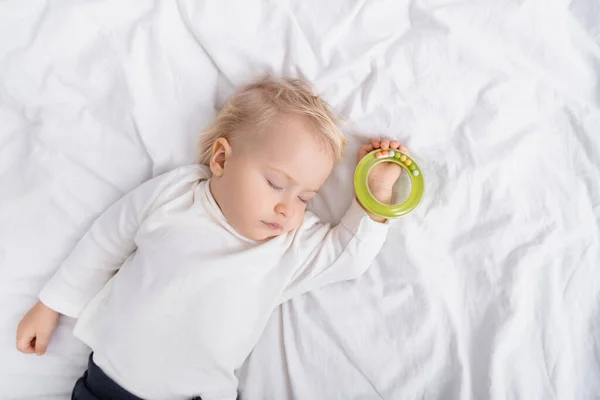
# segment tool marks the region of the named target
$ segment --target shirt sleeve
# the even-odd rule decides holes
[[[40,293],[39,298],[45,305],[65,315],[77,318],[83,309],[117,271],[125,260],[136,250],[135,236],[139,227],[151,212],[163,204],[176,197],[185,189],[189,190],[191,181],[209,178],[208,168],[202,166],[180,168],[147,181],[120,199],[99,216]]]
[[[308,212],[302,225],[298,230],[294,239],[293,247],[300,264],[282,296],[281,303],[293,297],[335,282],[353,279],[363,274],[368,268],[384,244],[389,228],[389,223],[380,223],[372,220],[355,200],[339,224],[333,228],[328,224],[324,224],[315,216]]]

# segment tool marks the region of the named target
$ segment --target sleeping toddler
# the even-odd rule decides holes
[[[41,292],[37,303],[22,319],[17,330],[17,348],[24,353],[44,354],[61,314],[78,319],[73,334],[92,349],[86,373],[75,384],[72,399],[236,399],[238,383],[234,371],[241,366],[259,338],[273,310],[288,299],[332,283],[356,278],[367,269],[385,241],[388,228],[386,221],[365,211],[355,200],[339,224],[332,227],[306,210],[307,203],[315,196],[342,155],[345,142],[331,109],[302,80],[267,77],[240,90],[228,100],[213,124],[202,136],[199,164],[179,168],[143,183],[111,206],[95,222]],[[369,187],[375,198],[384,203],[391,202],[392,188],[402,169],[392,162],[377,165],[369,176]],[[374,149],[405,149],[395,141],[375,139],[359,149],[358,159]]]

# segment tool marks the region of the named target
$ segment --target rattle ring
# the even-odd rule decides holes
[[[370,212],[384,218],[397,218],[407,214],[411,211],[419,204],[424,192],[424,181],[421,169],[414,160],[406,153],[396,150],[390,150],[384,151],[377,149],[364,156],[356,167],[354,178],[354,184],[357,197],[360,203]],[[399,165],[406,170],[411,181],[411,192],[409,197],[405,202],[394,205],[387,205],[380,202],[374,198],[368,186],[368,176],[372,169],[378,164],[384,162],[392,162]]]

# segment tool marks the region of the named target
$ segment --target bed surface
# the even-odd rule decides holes
[[[70,335],[73,322],[64,318],[44,357],[25,356],[14,349],[17,321],[36,300],[36,294],[100,212],[143,180],[194,161],[197,135],[212,119],[225,98],[241,85],[264,72],[304,76],[347,119],[348,153],[311,207],[325,220],[337,222],[351,201],[355,148],[376,133],[400,140],[416,153],[426,180],[426,195],[414,213],[394,223],[385,247],[366,275],[355,281],[333,285],[290,301],[275,311],[257,347],[239,373],[242,394],[251,399],[600,399],[600,24],[600,3],[594,0],[369,1],[130,1],[0,2],[0,399],[66,399],[85,366],[89,350]]]

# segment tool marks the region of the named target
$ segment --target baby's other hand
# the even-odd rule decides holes
[[[371,192],[377,200],[385,204],[390,204],[392,199],[392,187],[399,177],[402,171],[402,167],[393,162],[383,162],[375,166],[368,175],[368,185]],[[391,141],[387,139],[373,138],[369,144],[361,146],[358,152],[357,163],[368,153],[376,149],[381,149],[381,153],[384,154],[391,150],[398,150],[406,153],[407,149],[395,140]]]
[[[19,324],[17,330],[17,349],[22,352],[27,354],[34,353],[38,355],[43,355],[46,351],[49,340],[57,325],[59,317],[59,313],[43,304],[41,301],[38,301],[22,319]]]

